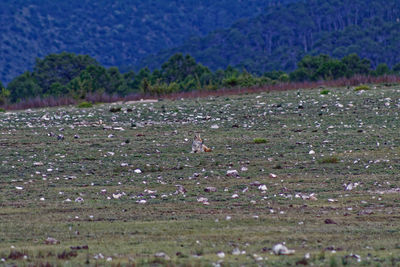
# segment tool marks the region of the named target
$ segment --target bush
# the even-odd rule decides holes
[[[361,85],[356,87],[355,87],[354,91],[359,91],[364,90],[364,91],[372,89],[367,85]]]
[[[267,139],[263,138],[254,138],[253,141],[256,145],[257,144],[267,143]]]
[[[320,160],[319,163],[322,164],[335,164],[339,162],[339,159],[337,157],[333,156],[329,157],[327,157]]]
[[[322,95],[327,95],[331,92],[328,90],[323,90],[319,93]]]
[[[0,108],[0,112],[5,112],[7,111],[3,108]]]
[[[80,103],[76,106],[79,108],[89,108],[93,107],[93,104],[91,102],[87,102],[85,101]]]

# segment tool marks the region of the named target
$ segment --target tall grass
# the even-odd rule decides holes
[[[305,82],[283,82],[275,84],[242,88],[238,87],[234,88],[222,88],[214,91],[206,90],[198,90],[187,92],[179,92],[161,96],[161,98],[171,99],[172,100],[184,98],[197,98],[213,96],[220,96],[262,92],[294,90],[303,89],[310,89],[323,86],[328,87],[337,87],[356,86],[364,84],[382,84],[387,83],[389,84],[400,83],[400,76],[392,75],[386,75],[378,77],[370,76],[357,75],[350,78],[343,78],[329,81]],[[71,105],[76,105],[79,101],[69,96],[53,97],[38,97],[23,100],[17,103],[7,104],[0,106],[7,110],[19,110],[31,108],[36,108],[60,106]],[[154,99],[154,96],[138,93],[133,93],[126,96],[120,96],[115,94],[111,95],[103,93],[88,93],[84,100],[93,103],[110,103],[120,101],[134,101],[142,99]]]

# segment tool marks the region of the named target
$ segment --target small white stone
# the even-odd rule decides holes
[[[223,252],[218,252],[217,255],[219,258],[224,258],[225,257],[225,253]]]

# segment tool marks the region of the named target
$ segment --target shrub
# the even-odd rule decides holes
[[[255,144],[267,143],[267,139],[263,138],[254,138],[253,141]]]
[[[324,164],[335,164],[339,162],[339,159],[337,157],[333,156],[329,157],[327,157],[320,160],[319,163]]]
[[[79,108],[89,108],[93,107],[93,104],[90,102],[88,102],[84,101],[80,103],[76,106]]]
[[[330,91],[325,89],[326,90],[323,90],[319,93],[322,95],[327,95],[331,92]]]
[[[0,112],[5,112],[7,111],[3,108],[0,108]]]
[[[368,90],[372,89],[367,85],[362,85],[355,87],[354,91]]]

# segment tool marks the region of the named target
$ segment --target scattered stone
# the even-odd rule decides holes
[[[162,258],[166,260],[170,260],[170,258],[166,253],[162,252],[156,252],[154,256],[158,258]]]
[[[225,253],[223,252],[218,252],[217,255],[219,258],[224,258],[225,257]]]
[[[252,186],[254,186],[258,187],[262,184],[258,181],[255,181],[249,184]]]
[[[234,177],[239,177],[239,174],[237,170],[228,170],[226,174],[227,176]]]
[[[241,253],[240,249],[239,248],[235,248],[232,252],[232,255],[240,255]]]
[[[277,178],[277,175],[272,173],[270,173],[269,176],[271,178]]]
[[[267,191],[267,186],[264,184],[260,185],[259,184],[258,189],[262,191]]]
[[[214,187],[207,187],[203,190],[206,192],[215,192],[218,190]]]
[[[94,259],[98,260],[99,259],[104,259],[104,257],[100,252],[98,255],[97,253],[94,257]]]
[[[354,189],[358,186],[359,186],[360,183],[355,182],[357,183],[352,183],[344,184],[343,186],[346,191],[350,191]]]
[[[48,245],[53,245],[60,244],[60,240],[59,242],[57,239],[50,237],[49,237],[45,240],[45,244]]]
[[[295,250],[290,250],[285,246],[282,244],[276,244],[273,248],[272,250],[275,255],[291,255],[295,253]]]
[[[177,191],[174,193],[176,194],[180,193],[184,195],[187,191],[182,185],[174,185],[177,187]]]
[[[325,221],[325,224],[338,224],[336,222],[331,219],[327,218],[329,219],[325,219],[324,223]]]
[[[75,202],[80,203],[84,202],[84,199],[81,197],[77,197],[75,200]]]

